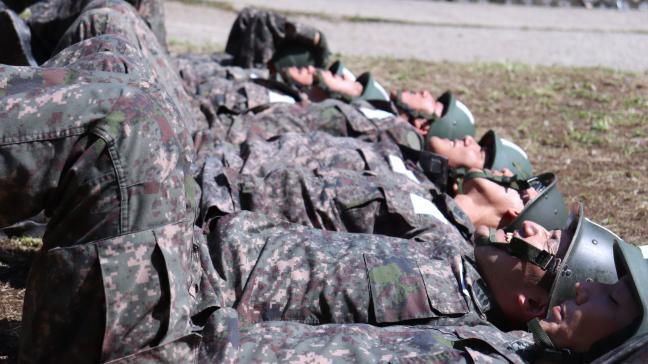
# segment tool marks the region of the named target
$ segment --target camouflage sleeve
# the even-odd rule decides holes
[[[251,138],[240,146],[244,152],[245,164],[240,173],[256,176],[263,176],[275,169],[287,166],[299,166],[307,170],[326,169],[345,169],[358,171],[369,170],[379,172],[385,172],[389,170],[389,164],[377,150],[374,144],[363,142],[353,138],[331,136],[330,134],[320,132],[298,133],[284,133],[278,137],[268,141],[260,138]]]
[[[213,315],[215,319],[208,325],[217,328],[205,330],[200,359],[204,362],[234,363],[241,362],[267,363],[288,362],[363,363],[406,363],[417,362],[450,363],[512,363],[519,364],[533,362],[533,343],[528,334],[521,332],[503,332],[490,325],[468,326],[442,326],[436,327],[424,325],[410,326],[393,325],[380,327],[364,324],[327,324],[314,326],[301,323],[281,321],[246,324],[239,320],[239,316],[232,309],[221,309]]]

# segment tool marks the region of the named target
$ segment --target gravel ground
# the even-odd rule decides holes
[[[237,10],[249,4],[293,13],[300,20],[324,30],[332,51],[350,55],[386,56],[404,59],[409,58],[432,61],[469,62],[513,62],[527,64],[587,67],[598,66],[616,69],[642,72],[648,69],[648,11],[621,11],[604,9],[556,8],[509,6],[490,4],[457,3],[405,0],[308,0],[275,0],[271,3],[263,0],[218,1]],[[167,27],[170,41],[223,47],[235,16],[234,12],[211,7],[168,1],[166,5]]]

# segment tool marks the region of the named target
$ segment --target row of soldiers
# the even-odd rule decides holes
[[[646,279],[648,267],[642,251],[584,216],[582,205],[567,209],[552,173],[535,175],[524,151],[490,130],[476,143],[473,114],[450,92],[436,99],[426,92],[387,92],[368,72],[356,77],[338,61],[326,68],[329,53],[325,36],[316,29],[269,12],[245,8],[232,27],[225,54],[169,56],[164,48],[162,2],[109,0],[73,2],[49,0],[21,7],[9,2],[2,10],[1,25],[11,30],[7,51],[22,67],[0,65],[0,224],[5,227],[45,211],[47,222],[42,248],[32,265],[25,298],[19,362],[284,362],[521,362],[577,360],[606,362],[643,361],[648,327]]]

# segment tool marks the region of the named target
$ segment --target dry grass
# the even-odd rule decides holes
[[[437,95],[448,89],[455,91],[474,113],[478,126],[478,135],[491,128],[522,146],[528,153],[537,172],[554,171],[559,176],[560,189],[570,201],[584,201],[588,217],[609,227],[627,241],[642,245],[648,243],[648,196],[648,74],[638,74],[593,68],[536,67],[511,64],[468,65],[387,59],[345,57],[344,61],[358,74],[369,69],[387,88],[428,89]]]
[[[0,240],[0,362],[16,362],[16,356],[22,311],[22,304],[24,297],[26,277],[35,252],[40,248],[41,243],[39,239],[24,238],[22,239]]]

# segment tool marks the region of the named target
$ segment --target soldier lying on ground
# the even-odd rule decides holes
[[[264,363],[294,360],[326,360],[332,362],[356,362],[364,360],[374,362],[391,362],[404,357],[446,363],[464,362],[469,358],[474,362],[543,362],[552,363],[575,362],[618,363],[622,362],[643,363],[648,351],[646,345],[648,326],[646,292],[641,282],[648,276],[647,263],[638,249],[620,241],[615,243],[616,266],[622,266],[618,274],[624,278],[611,285],[592,283],[576,284],[576,298],[563,303],[562,308],[554,308],[560,318],[554,318],[531,325],[537,340],[533,346],[528,333],[517,331],[504,333],[489,325],[463,326],[434,326],[428,325],[379,327],[357,324],[330,324],[313,326],[277,321],[251,325],[240,323],[237,313],[220,310],[228,323],[220,326],[238,330],[239,335],[222,332],[218,344],[220,361],[232,362],[236,359]],[[547,327],[547,335],[542,334],[541,327]]]
[[[469,256],[442,249],[435,245],[374,235],[324,232],[268,219],[261,215],[242,212],[221,218],[208,238],[214,266],[232,286],[235,306],[243,321],[250,323],[273,320],[299,321],[313,324],[351,322],[390,324],[406,321],[411,324],[462,324],[482,322],[486,314],[497,323],[518,328],[533,318],[544,317],[551,303],[573,298],[573,293],[560,289],[565,285],[587,280],[608,283],[616,281],[616,267],[608,255],[617,236],[580,216],[566,230],[548,232],[537,224],[526,222],[510,242],[489,241],[489,247],[475,250],[480,275]],[[600,259],[589,259],[590,245],[591,231],[596,231],[599,244],[595,249]],[[566,279],[561,272],[572,271]],[[484,273],[487,285],[481,278]]]

